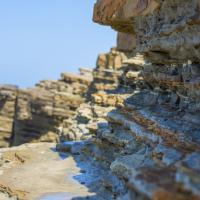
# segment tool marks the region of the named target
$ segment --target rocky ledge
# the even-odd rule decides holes
[[[33,88],[25,89],[20,89],[16,86],[4,85],[0,86],[0,147],[5,147],[14,146],[29,142],[54,142],[59,141],[60,134],[63,124],[63,120],[70,118],[74,115],[77,107],[85,101],[87,89],[92,80],[92,75],[90,70],[84,69],[80,69],[80,75],[76,75],[67,73],[63,73],[60,80],[56,81],[48,80],[42,81]]]
[[[199,82],[200,78],[199,45],[199,16],[200,3],[196,0],[145,0],[98,0],[94,8],[94,21],[105,25],[109,25],[118,31],[117,46],[108,53],[98,55],[96,68],[91,72],[85,71],[92,81],[75,76],[63,75],[62,83],[66,81],[69,88],[74,88],[78,81],[78,92],[73,92],[74,95],[81,95],[85,99],[81,102],[75,101],[75,107],[73,115],[62,117],[59,134],[59,142],[55,149],[44,143],[30,151],[36,153],[38,158],[42,157],[38,163],[33,154],[32,161],[25,161],[27,153],[33,146],[14,147],[10,149],[2,149],[1,154],[2,184],[0,191],[8,198],[29,199],[79,199],[108,200],[200,200],[200,91]],[[40,175],[48,178],[47,187],[41,186],[40,191],[36,193],[31,191],[27,184],[18,183],[24,176],[21,169],[30,166],[32,162],[39,168],[47,163],[50,174],[44,170]],[[16,105],[18,88],[9,87],[6,91],[2,89],[2,94],[10,97],[2,105],[2,113],[6,113],[8,123],[7,127],[11,127],[18,115],[12,107],[7,105]],[[57,183],[58,177],[67,175],[62,174],[63,167],[74,176],[67,184],[74,186],[73,180],[78,180],[78,185],[74,184],[76,196],[63,180],[52,190],[55,194],[48,194],[53,186],[52,179]],[[55,160],[51,157],[59,154],[63,160],[63,165],[57,164],[62,169],[50,168]],[[42,82],[36,88],[46,88],[51,94],[57,94],[49,82]],[[81,166],[80,172],[87,175],[80,178],[73,172],[74,165]],[[74,160],[71,165],[68,161],[72,156]],[[17,191],[24,191],[22,196],[18,195]],[[55,105],[59,102],[59,98],[53,101]],[[87,187],[79,190],[80,185]],[[86,88],[80,92],[80,86]],[[5,134],[5,138],[9,138],[9,134]],[[68,103],[68,97],[63,101]],[[51,114],[48,119],[54,119]],[[46,120],[39,118],[46,124]],[[16,168],[16,163],[21,166]],[[85,188],[90,190],[85,193]],[[33,186],[36,192],[37,187]],[[63,93],[68,93],[69,89]],[[26,176],[30,178],[31,174]]]

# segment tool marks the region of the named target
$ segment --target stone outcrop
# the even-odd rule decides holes
[[[120,95],[117,97],[110,92],[118,87],[119,83],[119,78],[122,74],[124,72],[120,69],[123,61],[127,59],[128,54],[123,53],[116,50],[116,48],[112,48],[110,52],[105,54],[100,54],[97,59],[96,68],[92,72],[92,80],[93,80],[87,88],[88,89],[86,93],[87,101],[83,103],[78,103],[80,105],[76,111],[76,113],[73,118],[64,118],[63,122],[61,134],[61,141],[66,141],[76,140],[76,141],[89,139],[93,136],[90,132],[95,132],[98,127],[97,124],[105,118],[108,111],[112,110],[114,105],[122,103],[123,99],[125,98],[125,94]],[[100,107],[103,104],[108,105],[104,108]],[[96,104],[93,108],[93,101]],[[91,71],[89,74],[91,75]],[[85,79],[88,80],[88,78]]]
[[[14,86],[6,85],[2,86],[4,85],[0,86],[0,147],[7,147],[10,145],[12,136],[14,119],[15,117],[16,104],[17,94],[18,88]]]
[[[65,142],[57,145],[57,149],[60,153],[61,158],[64,156],[69,157],[68,153],[72,154],[78,166],[81,166],[83,172],[93,168],[97,171],[88,172],[87,181],[80,180],[81,184],[85,184],[89,191],[95,191],[97,195],[77,198],[78,199],[99,199],[106,200],[110,199],[125,200],[146,200],[150,199],[157,200],[162,200],[181,199],[186,200],[190,199],[199,200],[199,162],[198,117],[194,117],[195,113],[179,106],[176,98],[163,91],[162,83],[170,86],[171,82],[161,82],[162,77],[170,77],[170,71],[163,69],[159,80],[157,72],[148,74],[147,67],[144,58],[141,54],[131,55],[133,54],[119,52],[113,48],[109,53],[99,55],[97,62],[97,66],[93,71],[93,80],[88,88],[87,97],[87,101],[80,105],[73,118],[66,118],[63,122],[62,141],[71,140],[86,140],[86,142],[72,143]],[[32,195],[36,195],[36,193],[15,193],[18,191],[29,191],[23,184],[19,184],[17,190],[12,184],[12,180],[13,174],[9,179],[6,175],[12,167],[9,163],[4,162],[6,156],[11,155],[14,150],[14,162],[23,162],[23,156],[28,151],[33,151],[31,146],[20,152],[25,147],[21,147],[12,150],[3,150],[3,165],[5,168],[2,176],[1,193],[9,195],[16,195],[22,199],[26,199]],[[89,180],[90,174],[95,174],[98,172],[98,179]],[[18,164],[20,169],[32,163],[25,161],[25,163]],[[79,162],[85,162],[82,167]],[[20,172],[19,179],[23,176]],[[116,60],[120,61],[116,65]],[[46,145],[41,145],[42,149]],[[10,189],[5,191],[5,187]],[[36,145],[37,149],[41,148]],[[87,168],[83,167],[88,164]]]
[[[147,59],[154,63],[165,64],[183,63],[188,60],[195,62],[199,62],[199,1],[197,0],[188,1],[172,0],[167,1],[151,0],[141,1],[143,0],[108,0],[98,0],[95,6],[93,20],[101,24],[108,25],[121,32],[130,33],[135,34],[137,39],[137,51],[146,55]]]
[[[117,49],[120,51],[125,52],[129,52],[134,51],[132,50],[136,48],[136,39],[135,35],[130,34],[126,33],[118,32],[117,39]]]
[[[21,89],[11,86],[2,86],[0,89],[0,101],[1,105],[0,112],[0,122],[1,128],[0,147],[14,146],[29,142],[55,142],[59,140],[61,130],[60,130],[63,125],[63,120],[73,117],[78,106],[85,101],[85,95],[92,79],[91,70],[81,69],[80,71],[80,75],[76,75],[67,73],[63,73],[60,80],[56,81],[51,81],[49,80],[38,83],[35,88],[25,89]]]
[[[92,90],[91,99],[87,104],[82,104],[78,110],[76,116],[72,122],[71,133],[69,130],[67,139],[76,140],[73,133],[78,133],[83,137],[78,139],[89,139],[90,142],[85,144],[81,153],[88,155],[101,164],[109,171],[110,170],[112,175],[111,177],[101,177],[101,182],[109,183],[109,189],[114,195],[113,199],[147,199],[160,200],[181,199],[185,200],[192,199],[199,199],[199,183],[200,179],[199,174],[199,153],[200,149],[199,136],[199,114],[195,108],[194,112],[190,107],[183,107],[173,91],[180,86],[174,82],[167,81],[162,82],[163,77],[170,79],[170,70],[162,70],[162,74],[156,73],[147,73],[147,69],[151,69],[146,66],[143,56],[138,54],[134,57],[126,55],[121,63],[121,67],[112,70],[112,74],[116,74],[116,70],[120,75],[112,79],[117,81],[112,83],[112,87],[107,88],[103,86],[101,90]],[[103,85],[107,83],[105,80],[112,76],[110,73],[102,75],[101,69],[107,69],[98,65],[95,70],[93,85],[97,81]],[[116,186],[112,180],[113,176],[117,176],[123,186],[121,190],[115,190]],[[164,89],[171,84],[173,84],[174,89],[170,93],[170,88]],[[161,80],[157,80],[159,75]]]
[[[103,0],[96,3],[94,11],[94,21],[106,25],[110,25],[115,29],[126,34],[132,34],[132,37],[136,39],[136,46],[130,50],[132,53],[128,59],[123,61],[121,66],[117,69],[124,72],[118,77],[118,86],[108,91],[99,92],[91,95],[97,98],[92,98],[92,106],[113,107],[102,120],[98,122],[92,146],[86,148],[88,153],[109,167],[113,174],[117,175],[126,186],[126,190],[118,195],[118,199],[152,199],[156,200],[181,199],[186,200],[200,198],[200,190],[199,186],[200,180],[200,167],[199,163],[200,143],[199,130],[200,132],[199,91],[199,39],[198,29],[199,9],[199,5],[198,1],[114,1],[109,1]],[[124,36],[123,49],[130,49],[128,40]],[[127,95],[120,103],[113,104],[118,101],[118,97],[122,93]],[[128,13],[128,7],[132,13],[128,17],[124,13]],[[112,95],[109,105],[106,97]],[[141,53],[145,59],[137,59],[137,57],[142,58]]]
[[[111,26],[118,31],[123,32],[134,33],[134,26],[133,21],[132,19],[137,16],[145,16],[150,13],[151,13],[158,8],[160,4],[160,0],[108,0],[98,0],[95,5],[94,8],[94,12],[93,19],[94,21],[104,25],[109,25]]]
[[[14,115],[14,122],[19,116],[26,117],[29,112],[29,106],[21,106],[22,113],[18,108],[18,112],[12,111],[22,105],[32,101],[34,114],[43,117],[47,114],[37,114],[43,111],[50,113],[47,120],[56,120],[61,128],[60,139],[63,143],[59,143],[56,148],[61,157],[67,154],[81,157],[77,164],[82,160],[94,167],[98,166],[92,174],[99,175],[97,179],[86,185],[89,191],[95,191],[96,195],[89,197],[81,197],[77,199],[129,200],[200,200],[200,194],[200,92],[199,83],[200,79],[199,44],[199,11],[200,7],[199,0],[98,0],[94,8],[94,21],[104,25],[109,25],[118,31],[117,48],[112,48],[110,52],[98,56],[96,67],[93,71],[82,70],[81,74],[86,74],[90,79],[80,76],[72,76],[64,73],[61,80],[57,82],[44,81],[38,84],[35,90],[43,90],[47,92],[43,97],[35,97],[34,92],[30,94],[32,100],[25,101],[27,90],[19,95],[17,88],[2,89],[2,100],[7,99],[10,106],[2,102],[2,113],[6,113],[5,117],[11,124]],[[8,125],[4,130],[4,139],[15,138],[11,132],[12,128]],[[67,110],[58,109],[54,115],[52,109],[63,108],[65,101]],[[64,96],[69,93],[66,98],[61,95],[57,98],[61,91]],[[39,98],[40,106],[36,103]],[[73,114],[68,115],[69,109]],[[75,140],[79,142],[65,142]],[[51,106],[52,101],[56,106]],[[14,130],[17,123],[13,124]]]

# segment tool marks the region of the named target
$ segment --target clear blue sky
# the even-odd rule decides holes
[[[98,53],[107,52],[110,48],[110,47],[115,45],[116,33],[108,27],[98,25],[92,22],[93,5],[96,0],[0,0],[0,84],[5,83],[18,85],[22,87],[27,87],[32,86],[41,79],[58,79],[61,72],[69,71],[70,72],[77,72],[79,67],[94,67]]]

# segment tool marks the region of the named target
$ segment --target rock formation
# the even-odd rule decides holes
[[[199,63],[199,36],[198,32],[199,8],[199,1],[138,1],[130,1],[98,0],[95,6],[94,13],[94,20],[101,24],[110,25],[115,29],[124,33],[135,35],[136,47],[132,48],[132,57],[128,60],[134,60],[134,55],[141,54],[144,56],[144,61],[139,70],[135,72],[135,67],[129,67],[126,71],[126,76],[119,76],[125,81],[120,81],[123,89],[125,89],[124,82],[133,90],[127,99],[108,113],[106,118],[107,122],[98,124],[96,143],[99,148],[98,152],[102,153],[101,159],[104,159],[109,164],[111,171],[124,181],[129,193],[129,199],[200,199],[200,187],[199,189],[200,178],[199,174],[200,170],[200,140],[199,133],[200,129],[199,94],[199,82],[200,78]],[[135,79],[134,81],[128,78],[128,74],[134,75]],[[123,198],[128,198],[126,193]],[[116,96],[120,93],[117,90]],[[126,45],[126,41],[122,44]]]
[[[17,94],[18,88],[14,86],[6,85],[0,87],[0,147],[8,147],[11,142],[11,140],[13,129],[13,125],[14,121],[16,104]]]
[[[84,69],[80,69],[80,75],[75,75],[67,73],[63,73],[60,80],[56,81],[42,81],[36,85],[36,87],[28,89],[19,89],[13,86],[2,86],[0,89],[0,123],[1,127],[0,131],[0,147],[14,146],[29,142],[55,142],[59,140],[61,130],[60,130],[63,125],[63,120],[70,118],[74,115],[77,107],[85,101],[85,96],[87,89],[91,82],[92,78],[91,71]]]
[[[50,125],[62,127],[60,138],[62,143],[57,144],[56,150],[62,155],[72,156],[79,166],[82,161],[89,163],[88,168],[96,168],[90,175],[94,173],[98,178],[85,184],[89,191],[96,192],[93,196],[74,198],[75,199],[108,200],[112,199],[125,200],[200,200],[200,89],[199,84],[200,78],[199,25],[200,5],[198,0],[97,0],[94,9],[94,21],[104,25],[108,25],[118,31],[117,48],[112,48],[109,53],[98,55],[96,67],[93,71],[82,70],[82,74],[87,74],[88,79],[81,76],[62,75],[62,80],[54,82],[44,81],[38,84],[35,89],[22,91],[14,87],[1,87],[1,121],[9,123],[2,125],[3,140],[2,144],[7,144],[11,141],[17,141],[17,137],[24,142],[29,142],[24,139],[31,130],[26,131],[26,127],[35,127],[34,123],[30,126],[22,119],[28,116],[34,116],[44,122],[37,130],[44,126]],[[47,139],[42,140],[42,136],[49,138],[49,134],[39,134],[40,141],[56,141]],[[42,95],[34,95],[37,90],[47,92]],[[7,155],[8,148],[1,151],[1,156]],[[6,161],[2,158],[3,166],[7,167]],[[19,130],[18,134],[13,134],[13,130]],[[80,183],[86,183],[81,179]],[[7,179],[2,174],[2,178]],[[20,126],[24,131],[20,130]]]

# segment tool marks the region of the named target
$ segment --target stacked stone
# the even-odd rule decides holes
[[[125,109],[124,100],[131,96],[133,93],[137,93],[145,85],[142,77],[141,76],[141,72],[144,61],[143,57],[139,53],[133,57],[126,57],[121,63],[121,65],[118,69],[121,75],[117,77],[117,82],[116,86],[107,90],[103,90],[92,94],[92,99],[90,103],[92,114],[86,124],[88,131],[91,135],[90,143],[86,144],[83,152],[92,157],[98,162],[102,165],[109,170],[116,158],[132,153],[136,146],[136,140],[129,129],[123,128],[118,122],[111,120],[111,115],[115,116],[115,111]],[[102,187],[109,185],[111,191],[116,198],[122,199],[124,195],[126,196],[127,191],[127,187],[123,187],[123,189],[116,191],[116,183],[112,181],[116,179],[114,172],[112,177],[102,177],[101,181],[103,183]],[[124,180],[121,180],[121,185],[126,185]],[[94,77],[94,83],[95,81],[95,75]],[[117,118],[117,112],[116,115]],[[133,193],[132,196],[133,199]]]
[[[98,127],[98,123],[105,121],[105,118],[108,112],[112,110],[116,106],[121,106],[124,100],[130,95],[133,90],[134,80],[138,78],[140,69],[139,65],[136,65],[135,62],[138,58],[138,62],[142,57],[138,55],[136,60],[128,59],[130,53],[123,53],[119,51],[115,48],[112,48],[110,52],[105,54],[101,54],[98,56],[96,68],[93,71],[93,81],[90,86],[88,90],[88,102],[81,105],[78,109],[75,116],[71,121],[71,119],[65,120],[63,131],[63,140],[83,140],[91,138],[97,131]],[[123,79],[126,75],[129,79],[133,80],[132,89],[127,85],[125,80],[123,83]],[[126,69],[130,69],[134,70],[132,74]]]
[[[122,65],[123,60],[126,59],[127,56],[125,54],[118,51],[114,48],[112,48],[109,53],[105,54],[100,54],[97,59],[96,67],[93,72],[94,82],[93,80],[93,85],[94,89],[93,94],[94,92],[103,91],[107,91],[111,90],[116,89],[118,85],[118,81],[121,74],[122,74],[122,70],[120,69]]]
[[[107,176],[98,176],[101,183],[101,190],[108,190],[113,194],[113,198],[120,197],[126,194],[127,190],[123,181],[120,182],[118,178],[110,171],[110,166],[116,155],[119,155],[120,151],[122,156],[125,151],[125,145],[132,149],[134,145],[133,139],[130,135],[126,135],[126,131],[121,133],[122,129],[119,125],[115,126],[116,130],[112,133],[108,117],[109,113],[116,109],[124,106],[123,101],[132,94],[135,90],[139,90],[143,85],[143,80],[140,74],[144,61],[143,56],[138,54],[130,58],[130,52],[123,53],[114,48],[112,48],[110,52],[106,54],[100,54],[97,60],[97,67],[95,68],[93,73],[94,79],[89,90],[90,95],[88,102],[83,104],[79,107],[73,120],[65,120],[66,126],[64,124],[62,141],[77,140],[87,140],[83,148],[82,152],[91,158],[91,157],[95,159],[96,164],[103,167],[109,175]],[[58,149],[61,150],[69,149],[69,143],[65,143],[58,145]],[[121,61],[116,63],[112,61]],[[117,129],[117,135],[114,134]]]
[[[92,75],[90,70],[85,69],[81,69],[80,75],[65,73],[61,75],[61,79],[57,81],[42,81],[36,85],[36,87],[28,89],[19,89],[11,87],[2,86],[0,89],[1,106],[0,111],[1,121],[0,119],[1,127],[1,135],[0,139],[1,143],[1,147],[4,147],[12,145],[16,146],[24,143],[33,142],[55,142],[59,141],[61,130],[63,126],[63,121],[73,117],[77,108],[85,101],[86,92],[92,81]]]
[[[81,104],[76,113],[75,117],[72,119],[68,119],[64,120],[63,130],[62,135],[62,140],[83,140],[91,138],[90,129],[97,129],[97,123],[95,115],[94,117],[93,105],[97,96],[101,96],[107,98],[105,92],[117,87],[118,83],[118,78],[122,72],[118,69],[121,65],[122,61],[126,56],[124,54],[117,51],[113,48],[110,53],[104,54],[100,54],[97,60],[97,66],[92,72],[93,81],[91,83],[89,87],[88,85],[87,96],[88,102]],[[88,72],[84,70],[80,71],[87,74]],[[89,101],[94,98],[94,102]],[[103,102],[98,102],[101,103]]]
[[[127,190],[119,199],[132,199],[177,200],[181,199],[185,200],[192,199],[196,200],[200,198],[200,139],[199,135],[200,131],[199,89],[200,71],[199,59],[200,55],[199,50],[199,5],[199,1],[156,1],[158,0],[144,1],[139,0],[129,1],[99,0],[95,7],[94,20],[102,24],[110,25],[117,30],[129,34],[136,35],[136,48],[132,48],[133,52],[139,52],[143,54],[145,58],[139,77],[135,80],[135,88],[132,93],[124,102],[121,106],[117,107],[107,114],[107,118],[108,122],[98,124],[97,138],[96,140],[97,146],[91,150],[96,157],[107,163],[113,173],[119,177],[125,183]],[[123,79],[126,84],[133,88],[131,79],[129,79],[128,74],[135,75],[130,69]]]
[[[200,5],[198,0],[145,0],[97,0],[94,11],[94,21],[102,24],[109,25],[120,32],[118,36],[118,47],[123,53],[113,49],[107,54],[102,54],[98,57],[97,66],[92,73],[94,78],[92,82],[82,76],[72,76],[64,73],[58,85],[52,82],[42,82],[37,87],[37,95],[33,93],[28,98],[25,90],[17,101],[17,106],[21,105],[22,112],[17,113],[16,118],[21,118],[25,121],[33,116],[45,116],[46,124],[53,124],[57,118],[53,114],[53,109],[58,107],[62,109],[65,101],[69,107],[68,100],[61,101],[55,95],[62,93],[64,87],[65,94],[81,97],[83,93],[87,92],[87,101],[82,104],[75,99],[76,105],[81,104],[77,110],[74,118],[64,116],[62,131],[62,139],[67,140],[89,140],[81,146],[83,152],[102,166],[109,175],[98,177],[103,187],[113,194],[113,199],[122,200],[200,200],[200,194],[200,108],[199,104],[200,96],[199,88],[200,72],[200,37],[199,33]],[[91,77],[91,72],[83,69],[81,73],[85,76]],[[48,92],[42,97],[38,97],[42,90]],[[56,107],[51,104],[56,101]],[[63,116],[61,111],[57,116]],[[33,106],[25,106],[29,103]],[[47,121],[49,117],[53,121]],[[71,100],[70,106],[74,105]]]
[[[14,120],[13,135],[13,139],[11,145],[16,146],[25,143],[40,141],[43,142],[52,142],[58,140],[58,135],[56,132],[56,122],[53,117],[54,101],[54,96],[49,92],[45,90],[39,89],[29,89],[25,90],[19,90],[18,92],[16,108],[16,114]]]
[[[7,85],[3,85],[1,86],[0,87],[0,148],[3,147],[8,147],[10,144],[13,133],[13,123],[15,115],[16,104],[17,94],[17,90],[18,90],[16,86]]]

